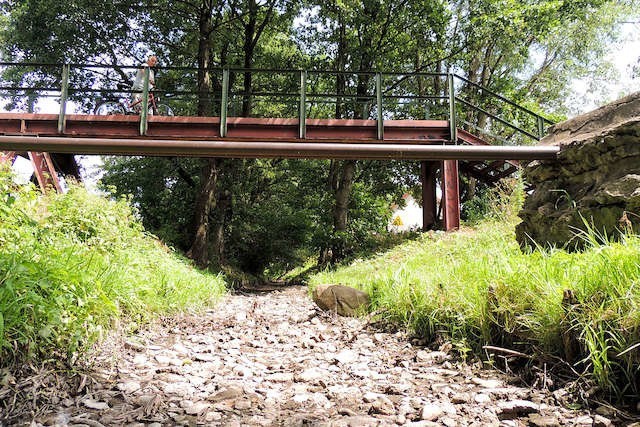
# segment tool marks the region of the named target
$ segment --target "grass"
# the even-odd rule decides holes
[[[0,361],[2,366],[62,356],[69,361],[73,360],[117,323],[134,328],[158,315],[182,311],[196,311],[213,305],[226,290],[222,276],[206,274],[194,269],[191,264],[145,232],[126,200],[111,201],[88,193],[82,188],[72,187],[67,194],[42,196],[33,188],[14,186],[10,173],[1,170],[0,175]]]
[[[577,237],[587,240],[588,248],[582,252],[569,253],[559,249],[538,249],[523,252],[515,240],[514,229],[517,219],[515,215],[521,196],[515,192],[511,200],[496,200],[496,210],[489,218],[454,233],[429,233],[368,260],[360,260],[332,271],[321,272],[310,278],[311,287],[320,283],[339,283],[363,289],[372,296],[373,308],[383,311],[390,320],[408,327],[429,340],[450,339],[462,354],[470,352],[481,356],[483,345],[499,346],[529,353],[539,360],[567,359],[575,369],[592,379],[601,387],[619,398],[638,394],[640,310],[640,236],[629,234],[620,242],[611,242],[589,233]],[[571,301],[563,298],[567,291],[576,298]]]

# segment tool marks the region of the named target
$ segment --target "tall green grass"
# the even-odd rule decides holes
[[[52,356],[74,358],[118,322],[131,326],[139,325],[157,315],[186,310],[197,310],[213,305],[226,290],[222,277],[200,272],[144,231],[126,200],[110,201],[73,185],[67,194],[42,196],[32,187],[16,186],[7,170],[0,173],[0,366],[35,358],[40,359]]]
[[[639,394],[638,374],[640,359],[640,236],[630,234],[620,242],[610,242],[589,234],[577,237],[586,239],[589,246],[584,252],[569,253],[559,249],[538,249],[522,252],[514,237],[515,215],[521,197],[516,190],[510,200],[496,198],[493,216],[458,232],[445,234],[429,233],[369,260],[361,260],[336,270],[320,273],[311,278],[310,284],[339,283],[358,287],[371,294],[374,308],[382,310],[391,320],[412,328],[420,335],[432,340],[442,337],[452,340],[460,351],[481,354],[482,345],[494,345],[526,352],[542,359],[569,358],[576,370],[590,376],[597,384],[620,397]],[[563,302],[563,294],[568,290],[575,294],[575,301]],[[577,346],[575,357],[568,353],[567,338]]]

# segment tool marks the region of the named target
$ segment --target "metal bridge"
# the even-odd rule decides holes
[[[177,115],[159,116],[149,104],[149,73],[147,69],[140,114],[95,115],[94,107],[108,98],[125,106],[132,91],[122,88],[127,85],[126,77],[135,68],[115,66],[0,63],[0,70],[12,69],[22,76],[38,75],[40,83],[27,86],[1,80],[0,99],[11,106],[23,103],[28,113],[0,113],[0,159],[11,160],[16,154],[29,152],[40,187],[60,189],[56,170],[77,175],[73,154],[92,154],[250,158],[297,158],[397,160],[420,161],[422,166],[424,229],[436,225],[436,181],[442,182],[444,229],[459,228],[459,171],[491,184],[517,171],[519,160],[553,159],[559,147],[532,145],[544,136],[548,119],[458,75],[431,73],[387,73],[238,69],[226,68],[207,70],[215,88],[208,91],[196,90],[193,86],[198,69],[184,67],[163,68],[164,77],[175,85],[171,90],[158,88],[154,91]],[[60,104],[56,115],[33,112],[37,100],[53,98]],[[66,111],[75,103],[73,115]]]

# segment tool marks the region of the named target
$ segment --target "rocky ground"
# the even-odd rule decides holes
[[[169,425],[274,426],[378,426],[399,425],[432,426],[604,426],[631,424],[612,409],[602,406],[593,412],[567,409],[560,404],[567,392],[531,389],[512,377],[453,360],[446,345],[434,352],[412,344],[411,339],[401,332],[385,332],[367,323],[366,319],[343,318],[318,310],[301,286],[265,293],[228,295],[216,308],[201,316],[168,319],[134,336],[113,340],[97,352],[93,369],[77,386],[77,393],[61,397],[31,416],[7,424],[97,426],[128,425],[164,426]]]

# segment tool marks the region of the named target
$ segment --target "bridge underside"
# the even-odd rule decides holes
[[[65,156],[61,153],[251,158],[260,157],[359,159],[389,160],[394,159],[422,161],[424,213],[423,228],[432,228],[436,222],[436,171],[441,170],[444,228],[448,230],[459,227],[459,208],[458,169],[490,184],[517,171],[517,161],[556,157],[557,147],[509,147],[491,146],[479,138],[463,130],[457,130],[457,141],[451,141],[449,121],[436,120],[390,120],[384,122],[384,140],[379,139],[380,129],[376,120],[307,119],[304,125],[304,139],[300,139],[300,124],[297,119],[259,118],[227,118],[223,127],[218,117],[150,116],[143,135],[141,135],[140,117],[133,115],[67,115],[62,118],[51,114],[20,114],[0,113],[0,150],[59,153],[53,156]]]

